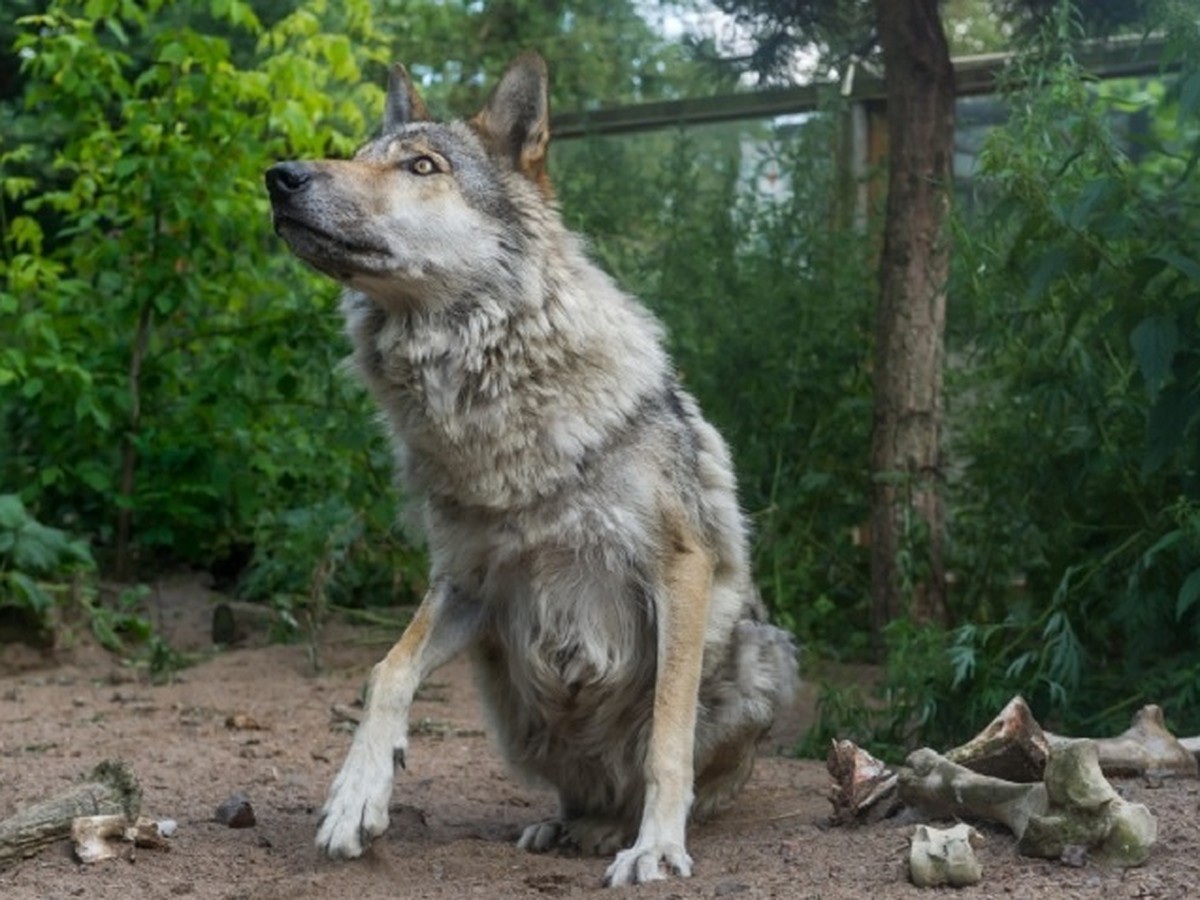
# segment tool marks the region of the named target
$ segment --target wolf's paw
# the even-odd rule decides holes
[[[399,747],[392,752],[375,752],[368,742],[356,741],[332,786],[323,810],[316,840],[317,847],[328,856],[335,858],[352,858],[360,856],[372,839],[382,833],[389,825],[388,806],[392,790],[396,761],[403,765],[404,749]]]
[[[559,820],[546,820],[526,827],[517,843],[518,848],[534,852],[544,852],[558,845],[563,837],[563,826]]]
[[[607,886],[616,887],[644,883],[665,878],[671,875],[689,877],[692,873],[692,860],[682,845],[669,842],[661,842],[647,845],[636,844],[630,848],[619,852],[607,871],[605,882]]]

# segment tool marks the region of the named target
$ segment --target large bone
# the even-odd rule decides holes
[[[1110,777],[1146,776],[1155,777],[1179,776],[1195,778],[1199,773],[1196,755],[1166,728],[1162,708],[1153,704],[1144,706],[1135,714],[1130,728],[1117,737],[1096,739],[1100,769]],[[1053,746],[1071,739],[1047,733],[1047,738]],[[1189,739],[1200,744],[1200,738]]]
[[[1095,742],[1085,740],[1052,743],[1042,784],[1020,784],[978,774],[928,749],[917,750],[908,759],[909,768],[899,772],[899,795],[905,803],[934,816],[984,819],[1005,825],[1017,836],[1019,853],[1045,858],[1059,858],[1082,847],[1101,861],[1124,868],[1144,863],[1156,838],[1156,821],[1144,805],[1129,803],[1120,798],[1101,772]]]
[[[48,799],[27,808],[0,823],[0,869],[34,854],[43,847],[69,836],[74,818],[84,816],[119,814],[130,821],[136,820],[141,805],[141,789],[132,771],[125,762],[106,761],[99,764],[84,781]]]
[[[1050,747],[1074,739],[1042,731],[1022,697],[1016,695],[990,724],[967,743],[946,753],[944,757],[979,773],[1018,782],[1033,782],[1041,779]],[[1197,777],[1197,753],[1200,749],[1200,738],[1179,741],[1166,729],[1161,707],[1147,704],[1134,715],[1132,726],[1118,737],[1095,739],[1101,770],[1109,777],[1149,776],[1154,777],[1176,776]]]
[[[1018,695],[1014,697],[982,731],[968,742],[947,752],[945,758],[981,774],[1021,783],[1042,781],[1050,746],[1049,741],[1023,698]]]

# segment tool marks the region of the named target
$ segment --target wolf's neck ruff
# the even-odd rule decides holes
[[[474,507],[512,508],[552,495],[580,475],[594,451],[616,440],[648,403],[657,402],[673,383],[658,324],[587,260],[574,238],[554,218],[542,214],[538,238],[529,241],[534,255],[512,270],[524,276],[516,303],[506,284],[427,314],[391,311],[350,290],[342,300],[357,369],[371,388],[391,428],[407,446],[407,480],[422,487],[428,496]]]

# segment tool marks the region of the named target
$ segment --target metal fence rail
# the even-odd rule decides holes
[[[841,89],[837,84],[819,84],[734,94],[647,103],[616,108],[569,112],[553,115],[552,132],[557,140],[594,136],[626,134],[682,126],[708,124],[807,112],[816,109],[821,98]],[[1102,79],[1157,74],[1162,71],[1161,56],[1165,41],[1160,35],[1087,43],[1078,55],[1079,62],[1096,77]],[[956,58],[954,62],[957,95],[966,96],[993,93],[996,89],[997,79],[1014,55],[1010,52]],[[852,102],[883,101],[886,95],[884,82],[876,75],[863,72],[855,78],[846,97]]]

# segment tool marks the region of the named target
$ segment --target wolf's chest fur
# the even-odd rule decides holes
[[[612,296],[556,295],[553,301],[517,302],[476,296],[469,303],[431,313],[387,312],[360,295],[349,293],[343,304],[358,366],[372,390],[400,451],[405,486],[419,494],[470,507],[513,510],[549,497],[578,475],[590,455],[623,435],[642,403],[659,391],[668,376],[656,322],[612,289]]]

